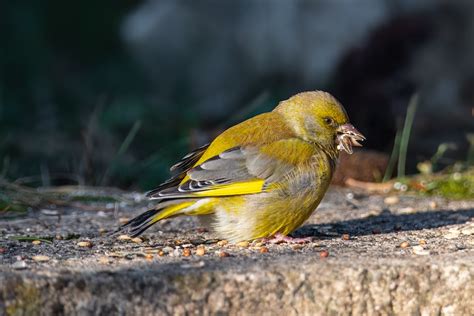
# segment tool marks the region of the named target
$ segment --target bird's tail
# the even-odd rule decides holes
[[[163,219],[181,215],[202,215],[212,213],[212,204],[210,201],[198,200],[182,200],[180,201],[176,201],[172,204],[166,203],[158,204],[156,207],[145,212],[132,219],[120,227],[112,234],[125,231],[132,237],[138,236],[155,223]]]

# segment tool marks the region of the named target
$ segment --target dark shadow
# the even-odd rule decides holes
[[[376,234],[383,234],[402,231],[412,231],[437,228],[457,224],[462,224],[474,218],[474,209],[465,209],[456,211],[444,210],[419,212],[411,214],[393,214],[387,210],[376,216],[369,216],[364,218],[319,224],[306,225],[297,230],[293,235],[298,237],[311,236],[320,238],[329,237],[321,233],[321,228],[328,225],[332,226],[331,232],[334,232],[342,234],[346,233],[352,236],[360,236]]]

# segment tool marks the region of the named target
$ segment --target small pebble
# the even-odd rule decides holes
[[[459,230],[455,229],[450,229],[447,233],[442,236],[446,239],[454,239],[458,238],[461,233]]]
[[[174,251],[174,248],[170,247],[171,246],[167,246],[163,248],[162,251],[166,253],[170,253]]]
[[[223,257],[229,257],[230,255],[230,254],[224,251],[220,251],[218,254],[218,256],[222,258]]]
[[[6,253],[7,249],[5,248],[0,248],[0,254],[2,254]]]
[[[399,203],[399,197],[397,196],[389,196],[384,199],[384,203],[388,205],[393,205]]]
[[[98,232],[99,232],[100,235],[105,235],[103,234],[107,233],[107,230],[104,228],[99,228]]]
[[[184,248],[182,254],[184,257],[188,257],[191,256],[192,252],[191,254],[191,249],[189,248]]]
[[[33,240],[32,243],[34,245],[40,245],[41,243],[41,241],[39,240]]]
[[[124,234],[123,235],[119,235],[117,238],[117,239],[122,241],[126,240],[130,240],[133,239],[129,236]]]
[[[27,263],[24,261],[17,261],[11,265],[12,268],[18,270],[22,270],[28,268]]]
[[[221,240],[217,242],[217,245],[220,246],[224,246],[228,244],[228,241],[226,240]]]
[[[206,252],[204,247],[198,247],[196,250],[196,254],[197,256],[201,256],[205,255],[205,251]]]
[[[435,201],[431,201],[429,204],[429,205],[431,209],[435,209],[437,207],[437,203]]]
[[[248,248],[249,246],[249,242],[247,241],[243,241],[236,244],[236,245],[243,248]]]
[[[461,233],[466,236],[474,235],[474,226],[470,226],[470,227],[465,228],[461,230]]]
[[[33,260],[39,262],[45,262],[50,260],[51,259],[47,256],[43,255],[37,255],[32,257]]]
[[[261,247],[259,251],[261,252],[259,253],[268,253],[269,251],[270,250],[266,247],[264,246],[262,247]]]
[[[427,244],[426,240],[422,239],[420,241],[419,239],[419,244],[422,245],[426,245]]]
[[[347,240],[345,241],[350,240],[350,235],[348,234],[343,234],[341,238],[343,239],[341,240]]]
[[[63,240],[63,236],[62,236],[58,234],[58,235],[55,236],[55,239],[58,240]]]
[[[400,244],[400,248],[406,248],[410,247],[410,243],[407,241],[405,241]]]
[[[324,250],[320,252],[320,258],[327,258],[329,256],[329,252],[326,250]]]
[[[137,237],[134,238],[130,240],[134,243],[138,243],[137,244],[144,242],[143,241],[141,238]]]
[[[196,231],[198,233],[203,233],[208,232],[208,229],[203,227],[199,227],[201,228],[197,228]]]
[[[91,242],[89,241],[81,241],[77,243],[77,246],[81,247],[85,247],[90,248],[93,246]]]

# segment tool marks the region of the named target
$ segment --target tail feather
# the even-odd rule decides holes
[[[162,206],[158,208],[151,209],[139,215],[123,225],[119,227],[119,229],[112,234],[125,231],[132,237],[136,237],[143,233],[147,229],[160,220],[174,216],[179,215],[180,211],[186,208],[194,203],[194,201],[190,202],[180,203],[176,205],[172,205]]]

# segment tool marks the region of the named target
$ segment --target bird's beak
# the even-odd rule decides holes
[[[341,151],[343,150],[349,154],[353,154],[352,146],[363,146],[357,141],[362,141],[366,138],[350,123],[339,126],[337,130],[337,149]]]

